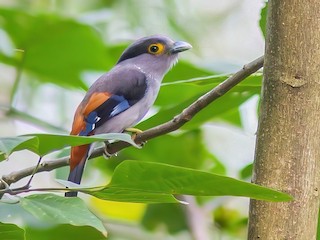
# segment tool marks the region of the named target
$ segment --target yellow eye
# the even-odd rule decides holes
[[[151,54],[157,55],[160,54],[164,51],[164,45],[160,43],[154,43],[156,44],[151,44],[148,48],[148,52]]]

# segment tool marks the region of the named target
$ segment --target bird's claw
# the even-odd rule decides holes
[[[144,147],[147,142],[148,141],[145,141],[141,142],[137,144],[139,147],[140,148]]]
[[[105,143],[105,147],[103,153],[103,157],[106,159],[108,159],[112,157],[113,156],[117,156],[117,153],[111,154],[113,153],[110,153],[108,149],[109,149],[109,144],[110,144],[107,140]],[[132,133],[131,137],[134,142],[138,134],[142,133],[143,131],[139,129],[135,128],[126,128],[125,131],[128,132]],[[141,148],[145,145],[147,141],[144,141],[137,144],[139,148]]]
[[[108,159],[112,157],[113,156],[117,156],[117,153],[111,154],[111,152],[110,154],[108,150],[109,146],[109,143],[105,143],[105,149],[104,147],[103,157],[106,159]]]
[[[126,132],[130,132],[132,133],[131,137],[134,142],[135,142],[135,140],[138,134],[143,133],[143,131],[137,128],[129,128],[125,129]],[[144,141],[142,142],[136,145],[140,146],[138,147],[143,147],[146,143],[146,141]]]

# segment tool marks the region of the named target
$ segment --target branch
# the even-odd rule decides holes
[[[180,128],[189,121],[200,111],[218,98],[222,96],[239,83],[262,67],[264,62],[264,58],[263,56],[243,66],[243,68],[207,93],[202,96],[185,109],[178,115],[171,120],[167,122],[147,130],[136,135],[135,142],[138,144],[157,137],[174,131]],[[3,176],[1,179],[9,185],[16,182],[25,177],[31,175],[35,168],[36,167],[29,167]],[[43,162],[39,167],[37,172],[50,171],[57,168],[69,165],[69,156],[57,159]],[[112,154],[116,153],[125,148],[131,146],[129,143],[119,141],[108,145],[107,146],[108,153]],[[93,150],[90,159],[100,156],[104,153],[104,146]],[[0,183],[0,188],[4,188],[4,185]]]

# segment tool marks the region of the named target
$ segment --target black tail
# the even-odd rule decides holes
[[[88,157],[86,157],[71,171],[69,175],[68,180],[69,181],[73,182],[77,184],[80,184],[83,172],[85,166],[86,158]],[[65,197],[76,197],[78,193],[77,191],[72,191],[74,192],[67,192],[65,193]]]

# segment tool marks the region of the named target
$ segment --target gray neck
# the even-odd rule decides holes
[[[176,62],[177,60],[177,55],[169,56],[165,58],[162,57],[162,58],[149,55],[150,54],[145,54],[145,55],[130,59],[124,61],[123,64],[128,64],[133,67],[140,71],[150,78],[158,81],[161,82],[164,76],[171,68]]]

